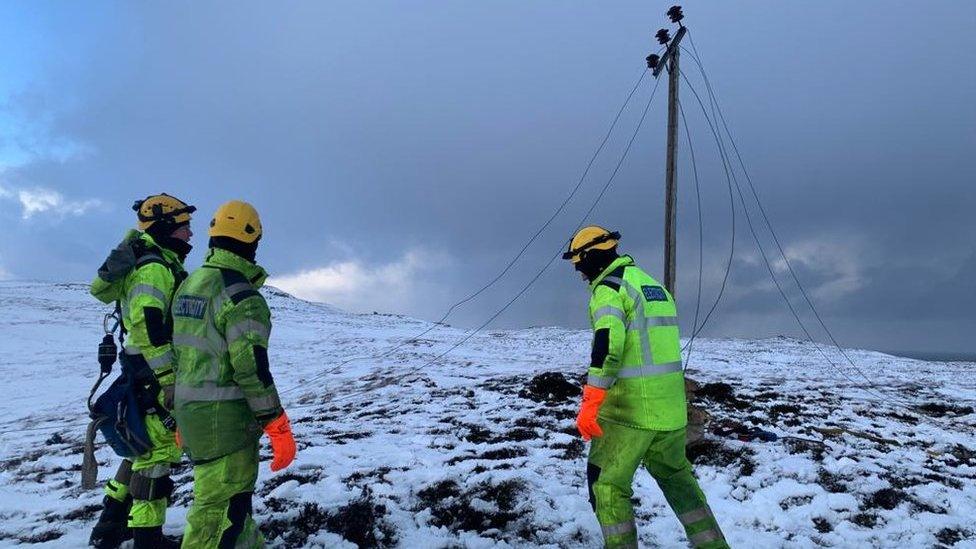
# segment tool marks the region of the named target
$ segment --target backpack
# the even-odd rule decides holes
[[[124,371],[95,402],[91,410],[91,417],[108,444],[120,457],[132,459],[149,451],[152,447],[134,386],[133,376]]]
[[[99,361],[102,367],[102,373],[92,389],[88,399],[89,414],[91,421],[87,429],[83,450],[83,459],[81,473],[82,489],[92,489],[96,486],[98,465],[94,455],[96,433],[101,432],[105,440],[117,455],[130,460],[150,451],[153,446],[145,422],[145,403],[139,399],[145,391],[140,391],[139,374],[144,374],[139,367],[133,368],[129,360],[122,359],[122,370],[118,378],[93,403],[92,399],[101,383],[111,373],[111,366],[115,361],[117,350],[111,334],[106,334],[99,348]]]

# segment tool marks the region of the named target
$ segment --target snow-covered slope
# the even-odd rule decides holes
[[[576,379],[587,359],[588,333],[554,328],[484,332],[433,366],[420,367],[465,333],[442,326],[385,357],[341,364],[352,357],[376,355],[430,326],[425,322],[389,315],[353,315],[266,289],[273,310],[272,369],[299,439],[299,457],[289,469],[272,475],[262,463],[255,512],[272,547],[400,546],[405,547],[600,546],[599,528],[588,506],[585,484],[585,449],[573,427],[578,390]],[[700,400],[719,424],[725,420],[759,426],[785,437],[775,442],[745,442],[712,434],[695,456],[696,472],[733,547],[889,547],[976,546],[976,413],[976,364],[930,363],[853,350],[850,357],[886,391],[878,396],[853,372],[848,380],[830,368],[813,347],[787,338],[761,341],[707,340],[696,342],[691,367],[702,386]],[[88,296],[84,285],[0,282],[0,380],[0,546],[34,543],[52,547],[83,547],[96,516],[101,493],[80,489],[79,475],[87,393],[98,371],[95,356],[104,309]],[[649,475],[639,471],[635,485],[642,546],[683,547],[686,539]],[[166,530],[178,534],[191,498],[189,467],[175,474],[179,486]],[[118,459],[104,446],[97,451],[102,482],[113,473]]]

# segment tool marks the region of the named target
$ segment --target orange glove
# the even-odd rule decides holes
[[[181,434],[179,428],[177,428],[174,433],[175,439],[175,443],[178,448],[182,448],[183,447],[183,443]]]
[[[284,410],[281,415],[267,424],[264,428],[264,432],[268,435],[271,443],[273,454],[273,458],[270,467],[273,472],[280,470],[291,464],[296,455],[296,446],[288,418]]]
[[[607,390],[589,385],[585,385],[583,389],[583,397],[579,413],[576,421],[577,427],[584,440],[588,441],[593,437],[601,437],[603,432],[597,421],[598,412],[606,397]]]

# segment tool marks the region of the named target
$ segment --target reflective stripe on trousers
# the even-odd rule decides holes
[[[629,520],[629,521],[618,523],[617,524],[601,526],[604,537],[621,535],[636,531],[636,525],[634,520]]]
[[[155,465],[147,469],[143,469],[137,472],[141,476],[152,479],[165,477],[171,473],[171,468],[170,464],[164,463]]]
[[[679,519],[684,526],[690,526],[699,521],[712,517],[709,507],[703,507],[678,515]]]
[[[694,534],[689,537],[689,541],[696,547],[703,545],[707,543],[724,539],[724,537],[720,530],[716,528],[710,528],[710,529]]]
[[[720,530],[708,505],[678,515],[679,520],[686,529],[707,521],[711,524],[710,528],[689,536],[689,540],[695,547],[711,542],[719,540],[724,540],[724,536]]]

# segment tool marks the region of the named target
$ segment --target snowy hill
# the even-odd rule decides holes
[[[267,289],[275,324],[271,342],[272,369],[299,441],[299,459],[285,471],[272,475],[262,463],[254,511],[272,547],[398,546],[403,547],[599,547],[599,528],[586,500],[585,449],[573,427],[579,391],[576,380],[588,358],[589,333],[555,328],[483,332],[435,365],[420,368],[465,332],[441,326],[384,358],[340,364],[351,357],[376,355],[430,326],[426,322],[390,315],[353,315]],[[745,442],[713,433],[695,456],[697,474],[732,547],[976,547],[976,363],[926,363],[866,351],[850,351],[854,361],[888,391],[878,396],[853,372],[848,380],[830,368],[812,346],[789,339],[697,341],[691,364],[700,402],[714,417],[713,426],[758,425],[783,437],[775,442]],[[95,354],[105,309],[88,296],[85,285],[0,282],[0,373],[4,388],[0,406],[0,546],[35,544],[51,547],[83,547],[96,516],[101,492],[80,489],[81,443],[87,418],[84,402],[98,369]],[[643,547],[686,547],[685,536],[647,473],[639,471],[635,487]],[[166,531],[179,533],[190,498],[190,468],[175,473],[178,488]],[[107,479],[119,461],[108,448],[99,447],[100,481]]]

